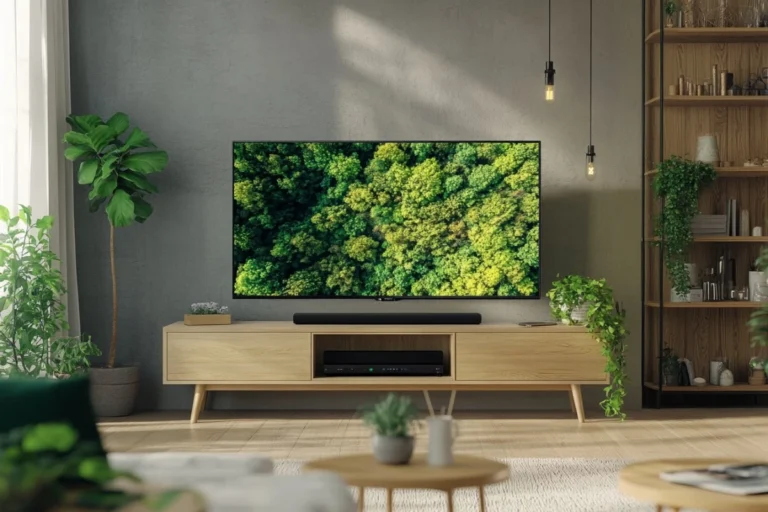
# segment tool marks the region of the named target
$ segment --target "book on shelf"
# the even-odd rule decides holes
[[[663,480],[672,483],[700,488],[711,491],[734,495],[742,495],[742,496],[768,493],[768,464],[741,464],[725,465],[721,464],[698,469],[663,472],[658,476]]]
[[[728,217],[725,215],[707,215],[701,214],[695,216],[692,223],[692,233],[695,235],[728,235]]]

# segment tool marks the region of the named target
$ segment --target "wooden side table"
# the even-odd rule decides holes
[[[619,491],[638,500],[656,504],[657,512],[661,512],[665,506],[675,512],[683,508],[691,508],[719,512],[768,512],[768,495],[740,496],[730,495],[667,482],[658,477],[661,472],[703,468],[716,464],[748,464],[752,461],[744,461],[721,459],[670,459],[645,462],[629,465],[622,469],[619,476]]]
[[[485,512],[484,486],[501,482],[509,478],[509,468],[504,464],[493,460],[467,455],[456,455],[454,465],[444,467],[434,467],[427,464],[426,454],[415,454],[409,465],[392,466],[379,463],[369,454],[322,459],[309,462],[304,466],[304,470],[315,470],[330,471],[339,475],[348,485],[359,487],[358,511],[363,511],[365,487],[385,488],[387,495],[387,511],[392,512],[393,508],[392,498],[394,489],[433,489],[447,492],[447,510],[453,512],[453,489],[468,487],[477,487],[479,494],[479,507],[481,512]]]

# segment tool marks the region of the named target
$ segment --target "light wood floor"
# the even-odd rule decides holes
[[[570,457],[640,459],[668,457],[731,457],[768,460],[768,409],[736,410],[689,410],[646,410],[634,412],[626,422],[602,419],[596,411],[589,414],[587,423],[579,425],[572,414],[553,412],[517,413],[457,413],[461,432],[455,448],[459,452],[502,458],[529,457]],[[261,412],[205,411],[199,424],[189,425],[187,412],[149,413],[101,423],[100,428],[108,451],[180,451],[257,452],[276,458],[308,459],[369,451],[370,434],[352,412]],[[426,448],[426,426],[417,438],[417,450]]]

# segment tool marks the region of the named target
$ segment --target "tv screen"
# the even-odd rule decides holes
[[[237,142],[233,143],[233,291],[236,298],[278,297],[329,298],[539,298],[540,142],[358,142]]]

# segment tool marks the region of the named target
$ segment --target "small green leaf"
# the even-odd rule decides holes
[[[145,175],[131,171],[124,171],[118,174],[120,178],[124,179],[133,185],[138,190],[143,192],[154,193],[158,192],[157,187],[150,182]]]
[[[122,147],[122,151],[126,151],[133,148],[154,147],[154,145],[149,138],[147,134],[138,128],[134,128],[134,129],[131,133]]]
[[[99,197],[101,198],[90,199],[89,202],[89,212],[91,213],[95,213],[105,201],[107,197]]]
[[[7,207],[0,205],[0,221],[5,222],[7,222],[10,218],[10,213]]]
[[[98,116],[94,115],[77,116],[71,115],[66,118],[67,123],[80,133],[87,133],[103,123],[102,119]]]
[[[54,220],[52,216],[45,216],[40,218],[35,221],[35,226],[36,228],[45,230],[49,229],[53,226]]]
[[[74,131],[70,131],[65,134],[63,140],[66,143],[74,145],[89,146],[90,140],[87,135]]]
[[[134,208],[134,203],[129,195],[124,190],[117,189],[106,207],[107,214],[112,225],[116,227],[124,227],[130,225],[133,221],[135,217]]]
[[[86,160],[81,163],[78,172],[78,184],[89,184],[93,183],[98,167],[99,162],[98,159],[89,159],[91,160]]]
[[[102,177],[107,178],[114,170],[115,165],[118,160],[118,156],[113,154],[113,155],[108,156],[104,159],[102,169]]]
[[[107,125],[100,125],[93,129],[88,135],[91,147],[94,151],[99,152],[105,147],[116,137],[114,130]]]
[[[143,223],[153,213],[153,209],[151,205],[141,197],[133,197],[135,215],[138,222]]]
[[[106,177],[97,178],[94,182],[93,187],[89,195],[89,199],[106,198],[113,194],[117,186],[117,177],[114,173]]]
[[[124,159],[122,163],[125,168],[144,174],[147,174],[162,171],[168,163],[168,154],[164,151],[151,151],[147,152],[133,154]]]
[[[57,423],[41,423],[32,427],[25,435],[22,441],[22,451],[29,453],[36,453],[48,451],[67,452],[73,448],[77,440],[77,432],[69,425]]]
[[[78,146],[73,145],[66,148],[64,152],[64,155],[67,160],[73,161],[84,156],[90,156],[94,154],[92,149],[88,147]]]
[[[127,115],[121,112],[117,112],[111,117],[107,120],[106,124],[112,129],[116,136],[120,136],[127,129],[129,125],[129,119]]]

